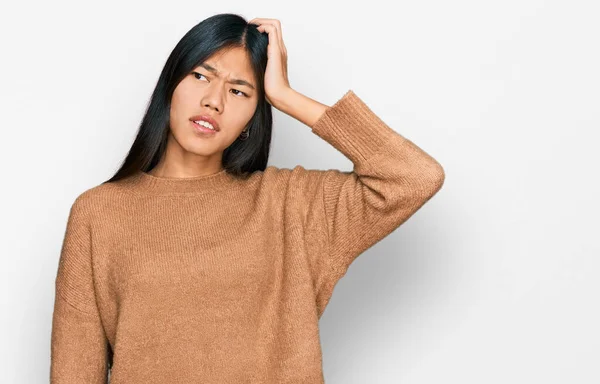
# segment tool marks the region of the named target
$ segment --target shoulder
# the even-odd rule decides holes
[[[117,204],[118,205],[122,195],[117,186],[110,183],[104,183],[90,187],[79,193],[72,202],[70,209],[70,216],[84,219],[87,221],[93,220],[94,217],[98,217],[103,215]]]
[[[322,182],[328,175],[335,173],[340,173],[340,171],[335,169],[328,169],[324,170],[307,168],[301,165],[296,165],[292,167],[283,167],[269,166],[263,171],[259,172],[259,176],[262,180],[262,184],[277,185],[297,185],[295,186],[308,183],[313,184]]]
[[[267,167],[260,176],[262,180],[259,184],[261,192],[266,192],[273,197],[277,196],[286,200],[295,202],[299,204],[304,204],[323,194],[326,190],[330,189],[329,185],[336,185],[345,181],[352,172],[335,169],[313,169],[307,168],[301,165],[296,165],[290,168],[283,168],[272,166]]]

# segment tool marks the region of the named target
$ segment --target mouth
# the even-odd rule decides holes
[[[197,125],[214,131],[219,131],[220,129],[219,124],[211,117],[207,115],[197,115],[192,117],[191,116],[190,121],[191,121]]]
[[[207,123],[203,121],[191,121],[191,123],[195,131],[204,135],[215,135],[218,131],[218,129],[216,129]]]

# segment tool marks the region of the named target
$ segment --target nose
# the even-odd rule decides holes
[[[217,84],[212,85],[206,88],[206,92],[202,98],[201,102],[203,107],[207,107],[214,110],[219,113],[223,113],[223,100],[221,87]]]

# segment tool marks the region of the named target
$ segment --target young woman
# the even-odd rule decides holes
[[[286,50],[278,20],[257,18],[248,22],[236,14],[221,14],[208,18],[191,29],[174,48],[161,74],[131,150],[113,178],[78,195],[71,208],[57,271],[51,347],[51,383],[106,383],[109,375],[112,383],[323,383],[323,376],[318,322],[338,281],[356,257],[397,228],[433,196],[444,183],[444,171],[439,163],[409,140],[390,128],[350,89],[330,108],[291,89],[287,77]],[[272,129],[272,106],[300,121],[354,162],[353,171],[309,170],[299,165],[291,169],[267,166]]]

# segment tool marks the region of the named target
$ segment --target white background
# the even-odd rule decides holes
[[[69,208],[77,195],[111,177],[130,146],[165,59],[182,36],[198,22],[216,13],[235,12],[248,19],[263,17],[280,19],[287,49],[290,82],[294,89],[330,106],[350,88],[389,125],[437,159],[447,172],[444,187],[406,223],[357,259],[337,286],[321,322],[326,383],[600,383],[600,282],[599,205],[600,125],[600,10],[597,2],[528,0],[480,1],[330,2],[228,1],[109,2],[63,1],[3,2],[0,9],[1,201],[0,284],[0,383],[48,383],[55,273]],[[303,124],[276,110],[271,165],[351,169],[351,163]]]

